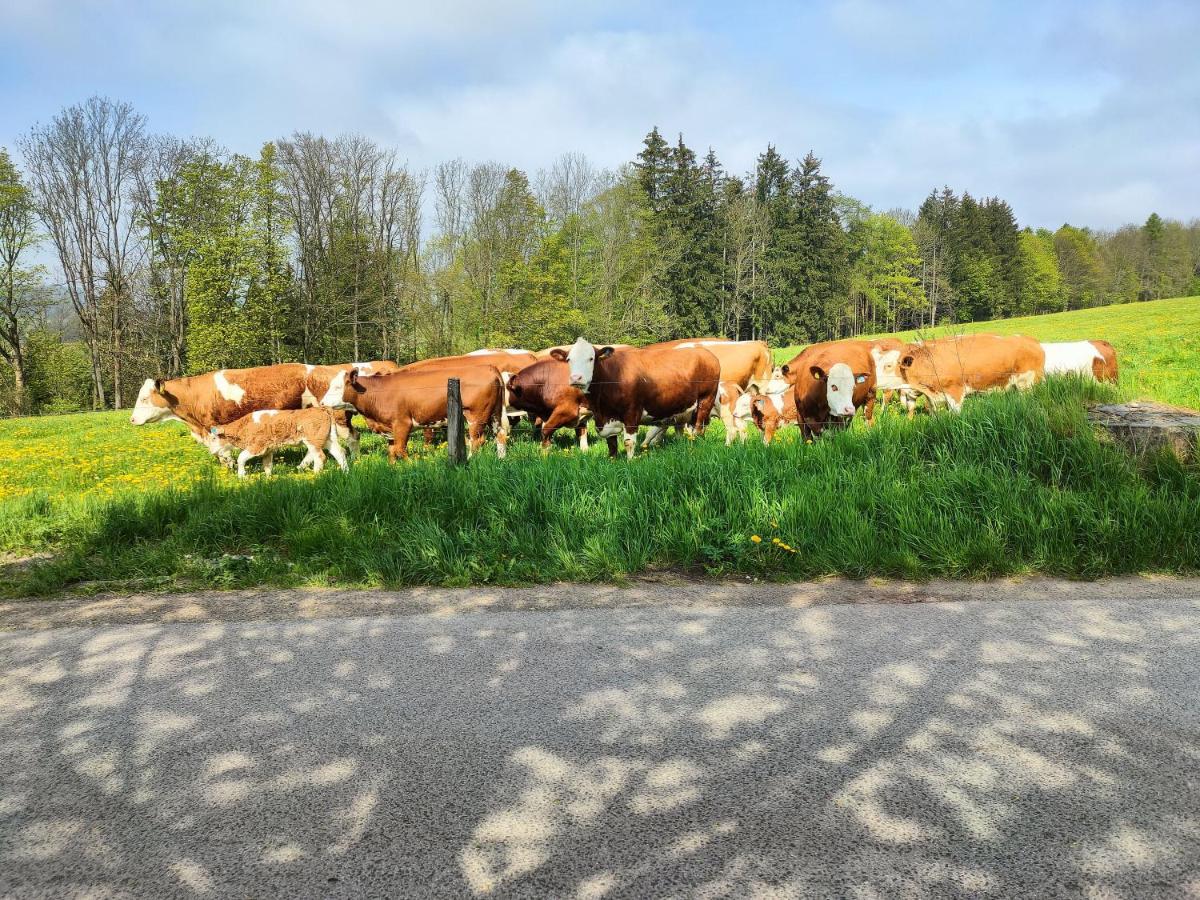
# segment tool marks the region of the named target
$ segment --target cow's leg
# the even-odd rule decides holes
[[[427,425],[423,430],[424,445],[431,448],[434,444],[434,429]],[[403,457],[407,458],[406,452]]]
[[[577,413],[569,409],[555,408],[542,426],[542,450],[548,450],[550,446],[552,435],[559,428],[569,424],[577,418]]]
[[[624,435],[623,440],[626,452],[626,456],[628,460],[632,459],[635,453],[637,441],[638,431],[642,417],[641,411],[629,414],[624,422]]]
[[[660,425],[656,424],[649,427],[645,438],[643,442],[643,450],[647,449],[661,441],[666,432],[669,425]],[[682,426],[675,424],[676,430],[682,430]]]
[[[707,427],[708,422],[712,415],[714,405],[716,401],[716,392],[715,390],[698,398],[694,419],[695,427],[695,431],[698,436],[703,436]]]
[[[586,420],[584,422],[576,426],[576,433],[580,451],[584,453],[588,452],[589,447],[588,440],[588,426]]]
[[[262,457],[262,463],[264,474],[268,476],[272,475],[273,469],[273,450],[267,450]]]
[[[303,444],[308,448],[308,452],[313,458],[313,469],[314,473],[319,473],[323,470],[325,459],[324,451],[317,445],[306,439]]]
[[[484,440],[484,434],[486,426],[486,422],[481,421],[477,422],[468,422],[468,459],[481,447]]]
[[[412,429],[412,421],[400,421],[394,423],[391,430],[393,437],[389,449],[389,462],[394,463],[397,457],[407,461],[408,457],[407,450],[408,437]]]
[[[331,430],[329,436],[326,442],[325,448],[334,459],[341,470],[346,471],[348,467],[347,455],[343,450],[338,440],[338,436],[335,430]]]
[[[621,421],[613,419],[601,422],[601,420],[597,418],[598,436],[607,440],[610,458],[614,458],[617,456],[618,438],[624,430]]]
[[[864,412],[866,422],[868,426],[873,426],[875,405],[876,402],[875,391],[870,391],[866,400]]]
[[[237,473],[239,478],[246,478],[246,463],[256,456],[248,450],[242,450],[237,459]]]

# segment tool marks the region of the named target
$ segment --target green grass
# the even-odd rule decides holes
[[[942,413],[909,421],[890,410],[870,430],[862,423],[806,445],[792,428],[768,448],[756,441],[726,449],[717,422],[702,441],[675,440],[631,462],[609,460],[603,445],[580,455],[564,430],[556,451],[544,458],[523,425],[502,462],[487,448],[465,469],[449,469],[443,451],[412,443],[413,463],[387,466],[378,437],[364,440],[366,454],[349,473],[295,474],[300,451],[284,453],[271,480],[258,475],[240,483],[191,440],[179,423],[133,428],[123,412],[0,421],[0,554],[19,557],[50,551],[49,559],[0,569],[0,595],[23,596],[75,589],[322,584],[359,586],[521,584],[560,580],[612,580],[656,569],[786,579],[820,576],[975,577],[1037,572],[1089,577],[1123,572],[1200,572],[1200,467],[1165,456],[1134,458],[1098,438],[1083,414],[1087,404],[1132,393],[1184,403],[1198,372],[1196,300],[1173,300],[1026,320],[1033,325],[986,323],[1047,338],[1105,337],[1119,347],[1123,376],[1120,391],[1075,379],[1054,379],[1031,392],[973,397],[960,417]],[[1137,333],[1133,313],[1159,336]]]
[[[1108,340],[1117,351],[1122,394],[1128,398],[1148,399],[1200,409],[1200,296],[1112,306],[1045,315],[941,327],[930,330],[901,332],[895,336],[906,339],[983,331],[1000,334],[1025,334],[1043,341]],[[798,346],[778,349],[775,354],[777,363],[787,362],[804,348]]]
[[[16,595],[46,593],[81,583],[248,586],[252,584],[451,585],[612,579],[659,568],[784,579],[836,574],[854,576],[985,576],[1034,571],[1086,577],[1139,571],[1186,572],[1200,570],[1200,473],[1165,456],[1139,461],[1098,440],[1083,417],[1083,403],[1109,395],[1100,385],[1057,379],[1027,394],[996,395],[970,403],[962,416],[936,415],[909,422],[897,414],[805,445],[794,430],[769,448],[755,441],[728,451],[717,438],[678,440],[631,463],[559,451],[543,459],[533,443],[522,440],[504,462],[486,451],[466,469],[450,470],[440,452],[395,468],[373,453],[347,474],[331,470],[318,477],[278,476],[240,484],[213,473],[188,487],[130,491],[103,503],[82,499],[57,508],[38,492],[2,508],[8,540],[49,534],[61,553],[10,578],[4,591]]]

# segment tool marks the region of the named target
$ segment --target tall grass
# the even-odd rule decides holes
[[[926,577],[1042,572],[1084,577],[1128,572],[1192,572],[1200,570],[1200,471],[1169,456],[1136,459],[1098,439],[1083,415],[1085,403],[1110,397],[1111,391],[1089,382],[1055,379],[1030,392],[973,398],[961,416],[939,414],[908,421],[894,413],[805,445],[794,431],[768,448],[755,441],[726,450],[718,432],[698,441],[677,440],[630,462],[560,450],[543,458],[532,441],[516,440],[506,461],[485,450],[465,469],[450,469],[440,455],[390,467],[378,454],[365,457],[347,474],[331,470],[315,478],[278,477],[241,484],[214,475],[190,486],[128,494],[88,510],[63,527],[57,558],[19,573],[4,588],[8,594],[44,593],[82,582],[146,578],[204,584],[466,585],[614,579],[657,568],[786,579],[824,575]]]

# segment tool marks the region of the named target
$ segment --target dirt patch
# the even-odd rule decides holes
[[[907,604],[958,601],[983,602],[997,599],[1039,601],[1075,598],[1085,583],[1088,596],[1095,599],[1173,598],[1183,600],[1200,600],[1200,579],[1142,576],[1083,582],[1041,577],[974,582],[940,580],[920,583],[875,579],[860,581],[839,578],[792,584],[696,579],[668,575],[634,580],[622,586],[599,584],[558,584],[533,587],[417,588],[397,591],[321,589],[206,591],[178,594],[111,594],[84,598],[38,599],[0,603],[0,629],[43,629],[74,626],[182,622],[227,622],[261,620],[303,620],[378,615],[464,615],[476,612],[596,609],[660,605],[678,608],[777,606],[797,608],[837,604]]]

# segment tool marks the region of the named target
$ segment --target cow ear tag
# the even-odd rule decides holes
[[[856,376],[855,382],[860,384],[865,382],[868,376],[860,374],[860,375]]]
[[[214,435],[218,434],[218,430],[217,426],[213,425],[215,426],[210,426],[210,433]]]

